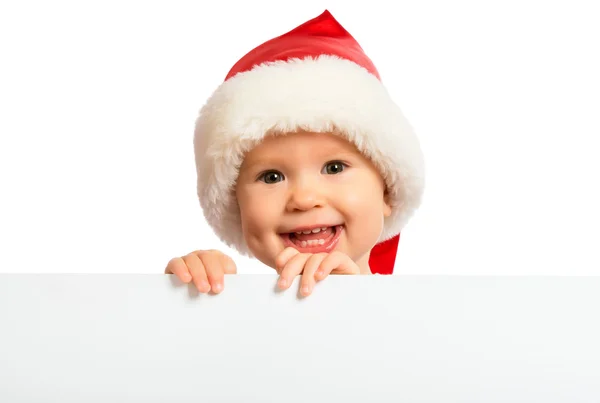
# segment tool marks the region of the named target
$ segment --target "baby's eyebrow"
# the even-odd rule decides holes
[[[269,159],[252,160],[248,162],[245,164],[247,169],[252,170],[252,169],[265,168],[271,166],[277,166],[281,165],[285,162],[285,158],[267,158]]]
[[[331,158],[352,158],[357,156],[357,153],[356,153],[349,151],[332,151],[328,153],[328,156]]]

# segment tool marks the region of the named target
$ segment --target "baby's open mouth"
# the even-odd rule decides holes
[[[303,253],[318,253],[329,252],[334,249],[339,240],[345,226],[343,225],[315,227],[301,231],[280,234],[287,248],[288,247],[293,247]]]

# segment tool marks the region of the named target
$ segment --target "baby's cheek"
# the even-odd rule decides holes
[[[370,188],[365,188],[361,191],[357,191],[352,194],[347,196],[347,211],[352,213],[354,224],[367,242],[373,242],[377,240],[383,228],[384,217],[383,214],[383,196],[379,196],[378,189]]]
[[[354,187],[340,194],[343,194],[341,202],[348,206],[348,208],[355,209],[359,208],[364,205],[368,204],[370,198],[365,194],[368,190],[359,188],[358,187]]]
[[[267,264],[270,256],[267,238],[265,228],[261,224],[261,220],[257,220],[248,212],[247,219],[243,217],[243,235],[248,247],[254,256],[263,263]]]
[[[273,233],[280,224],[281,216],[277,213],[278,209],[272,205],[272,202],[258,197],[245,204],[240,203],[240,209],[244,230],[244,234],[250,247],[251,241],[255,246],[260,247],[260,243],[265,242]]]
[[[364,216],[373,215],[374,211],[377,209],[381,210],[381,197],[377,197],[376,189],[366,188],[361,189],[355,189],[351,192],[347,193],[344,198],[344,203],[346,204],[348,211],[354,211],[360,216]]]

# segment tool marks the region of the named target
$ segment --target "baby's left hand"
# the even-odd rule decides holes
[[[316,281],[321,281],[326,278],[329,274],[360,274],[360,270],[356,263],[348,256],[342,252],[336,251],[329,253],[321,253],[315,254],[305,253],[301,253],[294,248],[288,247],[277,256],[276,261],[276,269],[280,276],[278,285],[280,289],[284,290],[290,287],[293,280],[297,275],[302,274],[300,287],[300,291],[303,296],[307,296],[311,294]]]

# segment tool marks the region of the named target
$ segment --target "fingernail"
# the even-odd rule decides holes
[[[310,287],[308,285],[304,285],[301,290],[303,294],[308,295],[310,292]]]
[[[214,292],[216,292],[217,293],[222,291],[223,287],[224,286],[220,283],[217,283],[213,288]]]
[[[200,287],[202,291],[206,291],[205,292],[210,290],[210,285],[205,281],[201,281],[200,283]]]
[[[287,286],[287,280],[285,278],[281,278],[279,281],[279,285],[282,289],[283,288]]]
[[[317,276],[319,277],[323,276],[324,273],[322,269],[319,269],[316,273]]]

